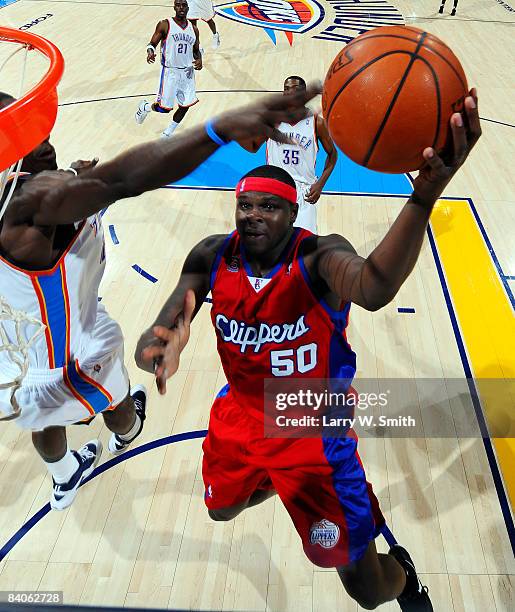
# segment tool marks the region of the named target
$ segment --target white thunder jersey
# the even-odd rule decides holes
[[[317,180],[315,169],[318,146],[316,134],[316,116],[312,115],[293,125],[283,122],[278,126],[278,130],[296,140],[299,145],[281,144],[271,140],[267,140],[266,155],[267,164],[273,165],[284,168],[292,177],[295,181],[311,185]]]
[[[172,18],[168,19],[169,27],[168,35],[161,45],[161,65],[168,68],[187,68],[192,66],[193,62],[193,48],[196,41],[196,36],[191,22],[187,21],[187,25],[183,28]]]
[[[39,371],[60,370],[77,359],[81,362],[92,349],[92,337],[97,319],[99,286],[105,267],[105,246],[100,214],[96,214],[82,222],[68,247],[51,269],[40,271],[30,271],[19,268],[0,256],[0,284],[4,297],[12,308],[22,311],[44,323],[46,327],[45,331],[29,349],[29,377]],[[0,351],[0,372],[12,380],[11,374],[18,375],[19,371],[9,360],[7,351]],[[113,350],[121,341],[115,334],[112,338],[105,338],[104,351]],[[3,322],[4,327],[13,344],[17,344],[13,323]],[[26,331],[29,338],[35,330],[30,325]]]

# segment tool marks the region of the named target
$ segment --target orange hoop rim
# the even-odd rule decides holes
[[[51,42],[39,35],[11,28],[0,26],[0,43],[7,42],[26,44],[42,53],[49,59],[50,64],[46,72],[37,84],[13,103],[0,110],[0,171],[5,170],[18,160],[25,156],[48,137],[56,119],[58,102],[56,88],[61,79],[64,69],[64,59],[59,49]]]

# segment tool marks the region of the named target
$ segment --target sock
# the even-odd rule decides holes
[[[130,430],[124,434],[116,434],[120,439],[127,442],[132,440],[138,433],[140,429],[141,425],[141,420],[138,414],[135,415],[135,420],[134,424]]]
[[[66,452],[63,458],[55,462],[45,462],[47,468],[56,483],[64,483],[70,480],[70,479],[77,469],[79,465],[79,463],[77,459],[67,446]]]
[[[169,134],[173,133],[179,124],[176,122],[172,120],[170,124],[166,130]]]

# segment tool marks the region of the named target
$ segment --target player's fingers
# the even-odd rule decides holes
[[[166,383],[167,377],[163,374],[157,375],[157,372],[156,375],[156,384],[158,391],[161,395],[165,395],[166,393]]]
[[[450,165],[462,164],[468,152],[467,139],[467,134],[462,115],[459,113],[454,113],[451,117],[450,123],[453,139],[453,145],[454,155],[453,164]]]
[[[294,144],[293,139],[288,136],[280,131],[276,128],[269,128],[267,131],[266,136],[271,139],[281,144]]]
[[[165,327],[161,326],[154,326],[153,329],[154,336],[166,342],[170,341],[173,336],[173,331]]]
[[[437,154],[435,150],[431,148],[426,148],[423,152],[424,161],[425,160],[429,167],[439,175],[444,176],[447,172],[447,168],[444,163],[441,157]]]
[[[321,81],[315,81],[308,84],[305,90],[300,90],[289,96],[284,96],[284,94],[277,94],[268,98],[266,105],[270,110],[277,110],[292,107],[302,107],[310,100],[322,92],[322,85]]]
[[[464,103],[466,116],[469,130],[469,143],[471,149],[480,137],[482,133],[477,103],[477,93],[476,96],[471,95],[466,98]]]
[[[163,344],[162,346],[154,345],[144,348],[141,353],[143,360],[148,361],[155,361],[160,360],[163,356],[166,348]]]

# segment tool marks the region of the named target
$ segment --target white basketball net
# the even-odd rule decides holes
[[[0,383],[0,389],[11,389],[10,401],[13,411],[8,416],[0,417],[0,421],[15,419],[20,415],[21,411],[15,396],[16,392],[20,387],[29,367],[29,348],[45,330],[45,325],[39,320],[29,316],[24,312],[11,307],[4,296],[0,295],[0,353],[7,352],[10,361],[19,369],[19,373],[12,381]],[[0,209],[0,222],[15,191],[23,159],[21,159],[6,169],[0,172],[0,201],[10,180],[11,182],[10,188]],[[23,95],[28,53],[31,45],[20,43],[13,43],[19,46],[10,53],[0,66],[0,73],[11,59],[21,51],[25,50],[22,69],[19,96]],[[13,42],[3,40],[2,42]]]
[[[42,322],[35,318],[29,316],[23,312],[12,308],[0,294],[0,352],[7,351],[11,362],[19,368],[20,372],[12,381],[0,384],[0,389],[5,389],[12,388],[10,401],[13,408],[13,413],[0,419],[1,420],[10,420],[20,415],[20,409],[15,397],[15,393],[20,387],[29,367],[29,348],[44,331],[46,327]],[[10,339],[5,325],[8,321],[10,324],[10,328],[14,328],[14,332],[16,336],[16,342]],[[27,333],[29,325],[36,328],[29,337]]]

